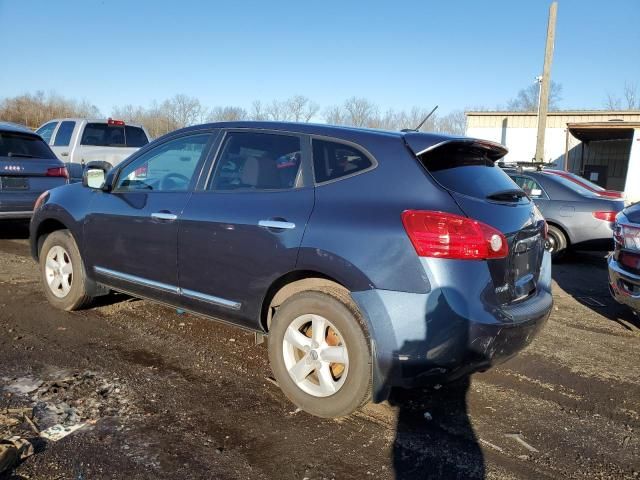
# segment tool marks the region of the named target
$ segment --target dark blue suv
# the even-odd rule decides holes
[[[544,250],[546,224],[532,202],[495,163],[507,152],[502,146],[487,141],[414,132],[391,132],[306,124],[258,122],[232,122],[189,127],[157,139],[108,172],[101,165],[88,164],[82,182],[52,190],[39,200],[31,225],[32,254],[40,263],[45,294],[54,306],[68,311],[84,307],[95,297],[116,290],[181,308],[268,336],[269,357],[274,376],[289,399],[304,410],[322,417],[345,416],[371,399],[381,402],[392,387],[447,381],[491,366],[509,357],[530,343],[549,315],[552,305],[549,254]]]

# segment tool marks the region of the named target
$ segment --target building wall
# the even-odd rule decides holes
[[[636,130],[634,140],[590,142],[588,147],[566,131],[567,123],[604,122],[612,120],[621,120],[627,122],[640,122],[640,111],[567,111],[549,113],[545,137],[544,160],[553,163],[556,167],[579,173],[581,161],[584,155],[584,165],[596,165],[605,163],[603,159],[610,159],[608,173],[608,188],[625,191],[627,196],[636,196],[636,201],[640,201],[640,149],[639,130]],[[537,114],[528,112],[467,112],[467,136],[499,142],[507,147],[509,151],[505,158],[506,161],[531,161],[535,154],[537,127]],[[568,152],[566,160],[564,151]]]
[[[629,163],[624,192],[625,192],[626,199],[632,203],[636,202],[640,202],[640,129],[635,129],[634,136],[631,145],[629,159]]]
[[[509,149],[509,153],[505,156],[505,161],[531,161],[535,155],[537,128],[534,126],[529,128],[517,127],[512,127],[508,126],[502,127],[468,127],[466,134],[471,137],[479,138],[494,141],[503,144]],[[547,128],[545,135],[544,160],[550,162],[555,162],[561,169],[563,166],[566,141],[566,128]]]

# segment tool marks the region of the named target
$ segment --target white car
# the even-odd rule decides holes
[[[49,145],[59,159],[65,163],[72,181],[81,181],[84,164],[92,161],[105,161],[113,167],[149,142],[149,135],[141,125],[127,124],[121,120],[107,119],[99,120],[76,118],[52,119],[35,130]]]

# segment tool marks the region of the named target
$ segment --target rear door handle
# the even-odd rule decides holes
[[[174,221],[177,219],[177,215],[175,214],[170,213],[166,212],[157,212],[151,214],[151,218],[170,222]]]
[[[295,229],[295,223],[285,221],[275,220],[261,220],[257,223],[260,227],[276,229]]]
[[[63,152],[62,151],[61,156],[65,156],[65,157],[69,155],[69,152]]]

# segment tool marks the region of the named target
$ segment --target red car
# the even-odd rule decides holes
[[[624,194],[621,192],[613,190],[608,190],[580,176],[570,172],[559,170],[545,169],[546,172],[561,176],[575,183],[600,196],[610,198],[624,198]]]

